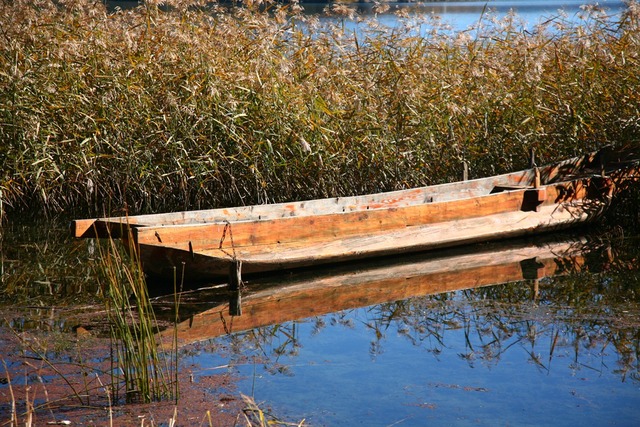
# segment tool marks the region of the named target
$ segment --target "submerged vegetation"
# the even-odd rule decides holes
[[[596,7],[585,8],[582,21],[558,17],[527,31],[513,15],[497,22],[488,12],[474,29],[454,33],[434,19],[401,17],[400,25],[389,29],[372,22],[353,31],[338,14],[333,21],[302,15],[296,3],[197,8],[177,1],[169,10],[148,2],[135,9],[109,13],[101,3],[84,0],[3,0],[0,4],[0,197],[5,217],[31,208],[45,212],[116,213],[125,208],[130,213],[256,203],[372,192],[458,179],[463,160],[470,164],[472,178],[526,166],[529,150],[535,147],[540,163],[611,144],[639,143],[640,134],[640,5],[631,1],[622,16],[609,17]]]

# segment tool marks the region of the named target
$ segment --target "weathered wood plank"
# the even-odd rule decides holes
[[[490,214],[519,210],[522,204],[524,191],[515,191],[496,194],[478,199],[466,199],[445,203],[434,203],[389,209],[377,209],[365,211],[312,216],[290,217],[270,220],[237,222],[228,224],[222,223],[168,227],[147,227],[137,230],[137,241],[141,244],[159,244],[183,248],[190,242],[195,252],[217,247],[229,249],[267,244],[301,241],[310,244],[321,241],[341,239],[354,235],[382,232],[424,224],[455,220],[471,216],[482,216]]]
[[[96,220],[94,219],[84,219],[80,220],[72,220],[70,227],[72,236],[77,238],[81,238],[98,237],[93,231]]]
[[[311,245],[315,243],[330,240],[340,240],[356,235],[385,232],[421,225],[451,221],[455,221],[466,218],[479,217],[521,210],[534,210],[542,205],[571,201],[585,196],[586,186],[581,180],[569,185],[561,184],[546,187],[532,194],[533,200],[529,201],[527,197],[529,190],[514,190],[491,194],[477,198],[407,206],[390,209],[375,209],[364,211],[311,216],[300,216],[269,220],[175,226],[176,227],[147,227],[136,230],[137,243],[150,245],[157,244],[164,246],[186,249],[188,244],[196,252],[216,248],[230,250],[250,246],[255,246],[298,241]],[[527,207],[528,202],[533,205],[533,209]]]
[[[420,204],[430,201],[445,201],[478,196],[489,193],[494,186],[502,184],[519,183],[530,180],[530,171],[521,171],[513,173],[463,182],[457,182],[425,187],[374,194],[262,205],[245,206],[180,212],[92,219],[74,221],[72,225],[72,234],[77,237],[109,237],[104,233],[127,225],[146,226],[193,224],[213,222],[264,220],[295,216],[309,216],[333,213],[360,211],[375,209],[400,207]],[[92,226],[97,226],[96,230],[89,231]]]

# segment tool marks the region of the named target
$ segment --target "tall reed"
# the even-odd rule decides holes
[[[148,295],[144,274],[139,267],[133,249],[127,257],[113,240],[109,238],[106,249],[101,249],[100,261],[102,286],[105,294],[105,302],[110,324],[112,343],[112,381],[111,388],[115,403],[119,400],[121,386],[124,386],[125,402],[141,402],[145,403],[178,398],[177,365],[177,350],[174,358],[171,352],[160,349],[155,337],[157,322]]]
[[[528,149],[535,148],[542,162],[598,148],[604,144],[640,143],[640,6],[632,0],[621,17],[609,17],[597,7],[586,8],[577,23],[560,15],[527,31],[513,15],[499,21],[488,12],[474,29],[453,33],[433,19],[403,18],[395,29],[373,23],[353,33],[340,20],[324,21],[298,14],[300,5],[263,2],[259,6],[194,8],[183,1],[164,11],[149,1],[137,9],[108,13],[102,4],[84,0],[3,0],[0,4],[0,157],[0,186],[5,215],[27,209],[92,211],[97,213],[117,207],[133,213],[244,204],[363,193],[458,179],[462,160],[470,164],[472,178],[526,166]],[[335,7],[332,13],[351,13]]]

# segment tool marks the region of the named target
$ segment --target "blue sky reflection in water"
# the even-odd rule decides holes
[[[344,2],[345,5],[353,10],[359,18],[365,19],[375,18],[377,22],[390,27],[395,27],[398,23],[398,13],[414,18],[434,16],[438,19],[433,22],[449,28],[453,31],[462,31],[476,26],[481,18],[487,23],[492,18],[500,20],[513,12],[527,29],[553,18],[565,19],[570,22],[576,22],[588,17],[588,6],[595,6],[597,11],[611,16],[617,15],[627,7],[623,1],[615,0],[605,0],[596,2],[589,0],[566,0],[562,1],[538,0],[513,0],[511,1],[462,1],[408,2],[382,1],[377,3],[372,1],[364,2]],[[306,14],[320,13],[327,7],[327,3],[302,2]],[[349,20],[345,20],[345,27],[350,30],[360,28],[367,23],[357,24]],[[380,4],[386,6],[380,10]]]
[[[365,20],[373,18],[378,22],[386,26],[395,27],[398,23],[398,13],[411,17],[425,17],[434,16],[442,25],[447,26],[453,31],[461,31],[477,25],[481,18],[486,19],[490,17],[501,19],[510,13],[515,13],[528,29],[551,18],[557,18],[562,16],[569,21],[576,22],[587,16],[584,9],[585,5],[596,5],[604,13],[608,15],[617,15],[626,8],[625,2],[620,0],[566,0],[558,1],[546,0],[462,1],[384,1],[374,2],[373,0],[361,2],[348,1],[316,2],[303,0],[301,3],[304,9],[304,13],[310,15],[322,14],[329,4],[344,4],[355,12],[357,17]],[[107,4],[110,9],[117,7],[126,9],[138,6],[138,1],[130,0],[107,0]],[[344,20],[345,28],[352,30],[361,28],[367,23],[359,24],[354,20]],[[379,9],[380,4],[386,5],[384,9]],[[336,21],[333,16],[329,20]]]
[[[224,346],[229,353],[201,353],[192,360],[204,368],[229,364],[246,378],[240,384],[241,391],[274,408],[275,412],[291,421],[305,419],[312,425],[340,426],[509,425],[546,425],[635,426],[640,418],[640,381],[637,354],[639,336],[637,303],[599,306],[597,294],[582,293],[570,302],[530,301],[531,283],[521,282],[485,288],[423,297],[346,311],[217,339],[215,344]],[[551,288],[558,284],[548,281],[540,286]],[[594,276],[584,276],[588,283]],[[256,363],[246,363],[245,356]],[[560,283],[561,288],[574,286]]]

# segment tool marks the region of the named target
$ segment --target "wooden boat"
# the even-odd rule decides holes
[[[344,310],[402,300],[410,298],[521,281],[525,281],[522,286],[531,286],[531,299],[538,298],[539,279],[578,272],[584,269],[597,270],[599,264],[608,264],[613,256],[607,247],[598,247],[585,238],[564,237],[558,240],[552,239],[530,241],[519,239],[511,242],[469,247],[464,247],[413,255],[400,259],[385,259],[381,261],[364,261],[317,270],[301,271],[282,277],[250,280],[240,300],[239,294],[224,290],[212,295],[198,291],[193,298],[198,302],[206,301],[212,305],[191,314],[176,326],[176,330],[170,328],[160,334],[171,346],[176,331],[180,346],[232,333],[313,317]],[[188,311],[189,299],[183,296],[179,313]],[[169,304],[173,304],[173,295]]]
[[[632,150],[608,149],[555,164],[491,177],[370,195],[162,214],[79,220],[73,222],[73,234],[77,237],[116,237],[131,238],[144,269],[151,277],[184,277],[188,280],[208,280],[228,276],[232,285],[240,282],[240,271],[245,275],[367,258],[402,254],[540,233],[581,224],[599,217],[619,189],[639,178],[639,156]]]

